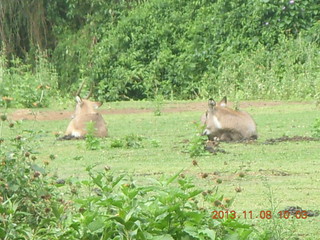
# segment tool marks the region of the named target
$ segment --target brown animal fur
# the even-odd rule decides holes
[[[95,129],[94,135],[97,137],[107,137],[107,130],[105,122],[101,114],[95,110],[103,104],[100,102],[94,102],[87,99],[81,99],[78,95],[76,98],[77,103],[75,113],[73,118],[69,124],[65,133],[65,136],[61,139],[83,138],[87,133],[87,127],[88,123],[92,122]]]
[[[205,115],[201,116],[201,121],[206,127],[203,134],[208,136],[209,140],[213,140],[217,138],[222,141],[237,141],[253,139],[257,139],[256,125],[253,119],[247,112],[234,110],[226,106],[227,100],[225,96],[218,104],[214,100],[210,99],[208,105],[208,109]]]

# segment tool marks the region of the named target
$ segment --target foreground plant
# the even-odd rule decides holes
[[[0,210],[0,239],[30,239],[36,236],[43,237],[53,235],[54,231],[47,231],[47,229],[57,229],[59,223],[64,216],[66,206],[66,202],[61,199],[61,195],[53,184],[53,179],[47,175],[46,170],[35,163],[36,158],[27,144],[30,139],[24,136],[19,135],[11,139],[5,139],[1,145],[0,152],[0,199],[1,203]]]
[[[134,134],[130,134],[121,138],[115,139],[112,140],[110,146],[112,148],[142,148],[144,147],[142,142],[144,138],[145,137]]]
[[[229,236],[235,236],[244,239],[253,231],[253,227],[241,223],[233,219],[212,219],[212,210],[223,207],[213,205],[216,200],[222,201],[222,197],[217,193],[217,189],[204,191],[195,187],[191,179],[185,177],[178,173],[170,178],[164,178],[158,181],[154,179],[153,184],[145,186],[140,186],[127,176],[115,176],[108,168],[103,172],[94,173],[92,167],[88,167],[87,169],[92,181],[84,181],[81,185],[86,185],[92,192],[91,196],[78,198],[75,201],[78,211],[73,217],[73,222],[70,226],[70,231],[73,232],[73,237],[77,239],[196,239],[217,239]]]
[[[312,136],[316,138],[320,138],[320,118],[317,118],[314,122],[313,126],[312,127]]]

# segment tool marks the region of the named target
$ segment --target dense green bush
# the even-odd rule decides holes
[[[30,12],[24,12],[20,5],[8,0],[4,0],[6,9],[10,9],[9,15],[17,14],[22,18],[16,22],[12,16],[0,15],[3,26],[0,31],[5,40],[0,41],[0,46],[5,56],[10,56],[7,72],[1,69],[2,74],[10,71],[12,89],[1,87],[2,92],[28,96],[28,101],[20,104],[30,107],[39,100],[41,91],[35,91],[33,84],[39,84],[39,79],[34,79],[37,58],[36,49],[47,45],[49,62],[54,64],[55,69],[49,70],[54,76],[57,71],[58,77],[54,77],[57,87],[65,93],[72,93],[78,86],[80,81],[84,80],[95,83],[97,87],[96,95],[102,100],[120,100],[153,98],[160,96],[176,99],[205,98],[212,95],[228,95],[235,98],[310,99],[319,89],[319,72],[315,67],[319,65],[320,23],[320,8],[318,3],[312,0],[297,1],[291,0],[193,0],[189,1],[161,0],[136,1],[126,0],[115,1],[93,0],[68,0],[50,1],[45,4],[39,0],[38,10],[43,24],[32,24],[37,18]],[[22,62],[28,67],[17,75],[16,71],[17,67],[21,70],[21,64],[16,64],[14,58],[25,54]],[[18,35],[20,29],[27,33],[25,39],[12,41],[8,41]],[[19,42],[19,52],[14,54],[13,42]],[[16,85],[31,86],[21,93]],[[293,88],[296,84],[300,87],[298,92]],[[25,16],[29,17],[26,25],[23,20]],[[38,46],[34,42],[48,42]],[[39,36],[34,33],[45,34],[47,36]],[[40,105],[47,106],[44,100]],[[26,8],[32,3],[25,3]],[[4,31],[11,28],[15,31]],[[0,79],[0,85],[5,84]],[[20,82],[17,78],[25,79]]]
[[[288,80],[293,76],[293,67],[295,76],[299,76],[299,81],[304,87],[299,94],[305,97],[314,95],[306,90],[311,86],[309,77],[301,77],[310,66],[307,64],[312,63],[312,71],[318,65],[319,61],[317,54],[318,45],[309,42],[304,38],[300,36],[300,32],[313,26],[319,13],[318,5],[311,1],[297,2],[289,1],[190,1],[152,0],[145,3],[132,10],[128,15],[121,18],[116,26],[103,34],[96,48],[93,57],[94,64],[90,72],[94,71],[94,79],[99,83],[100,95],[109,100],[125,99],[130,98],[139,99],[161,94],[167,97],[185,98],[206,97],[211,94],[227,94],[237,95],[238,90],[246,92],[240,97],[253,98],[259,97],[276,98],[296,98],[291,93],[296,91],[289,87],[292,82]],[[267,55],[268,66],[248,76],[247,70],[256,68],[258,64],[253,61],[245,62],[253,57],[263,59]],[[265,90],[259,92],[252,89],[251,85],[258,85]],[[270,70],[272,79],[256,80],[261,75],[268,77]],[[299,60],[301,54],[305,54],[304,61]],[[317,70],[312,77],[319,77]],[[308,53],[302,53],[307,47]],[[273,69],[274,65],[282,69]],[[251,88],[249,92],[247,86]]]
[[[317,69],[320,62],[320,58],[317,45],[304,40],[299,37],[295,39],[288,39],[284,37],[274,47],[272,51],[268,50],[265,46],[259,45],[256,50],[225,55],[220,58],[221,64],[216,75],[208,75],[202,80],[208,83],[208,92],[217,92],[221,95],[232,95],[239,99],[314,99],[320,90],[320,82],[318,81],[320,73]],[[215,84],[210,86],[210,82]]]
[[[121,16],[125,16],[130,9],[134,6],[136,1],[113,1],[91,0],[85,0],[81,1],[75,0],[61,1],[55,1],[48,3],[48,17],[53,26],[52,30],[58,42],[52,52],[52,59],[60,76],[59,81],[59,88],[68,90],[78,88],[74,85],[81,79],[85,78],[92,79],[93,49],[96,43],[102,34],[110,30],[117,22]]]

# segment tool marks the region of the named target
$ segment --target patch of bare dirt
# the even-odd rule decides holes
[[[281,176],[290,176],[291,174],[287,172],[274,169],[269,170],[259,169],[259,172],[264,174],[266,175]]]
[[[72,119],[73,111],[64,110],[54,111],[44,111],[37,109],[19,109],[12,113],[8,116],[10,120],[36,120],[40,121],[51,120],[59,120]],[[207,106],[207,102],[194,102],[190,103],[171,103],[166,105],[162,111],[171,113],[172,112],[200,111],[206,112]],[[125,108],[127,109],[101,109],[100,112],[102,114],[134,114],[145,113],[155,111],[151,108],[147,109]],[[284,103],[280,101],[245,101],[240,103],[239,107],[242,109],[249,107],[257,107],[276,106]],[[285,104],[292,104],[301,103],[303,102],[291,102]],[[229,106],[233,106],[233,102],[228,102]]]
[[[315,217],[319,216],[320,212],[317,210],[303,210],[301,207],[297,206],[289,206],[282,210],[280,211],[282,216],[283,217],[287,215],[287,216],[289,215],[293,217],[301,218],[306,215],[306,216],[311,217]]]
[[[268,139],[263,143],[266,144],[273,144],[283,142],[292,142],[309,141],[320,141],[320,138],[317,138],[305,136],[294,136],[292,137],[285,136],[278,138],[274,138]]]
[[[217,154],[218,152],[222,153],[226,153],[227,152],[223,149],[219,147],[219,141],[217,141],[207,140],[205,143],[205,147],[204,145],[205,150],[210,152],[214,154]]]
[[[73,112],[68,111],[64,110],[58,111],[45,111],[29,109],[19,109],[14,112],[10,114],[9,113],[8,119],[16,121],[19,120],[36,120],[40,121],[49,120],[58,120],[71,119]]]

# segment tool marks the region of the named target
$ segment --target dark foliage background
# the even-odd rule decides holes
[[[227,95],[242,99],[270,98],[275,99],[306,99],[319,97],[319,62],[320,26],[319,17],[320,5],[314,0],[233,0],[229,1],[215,0],[193,0],[189,1],[171,0],[151,0],[147,1],[131,0],[60,0],[54,1],[42,0],[18,1],[2,0],[0,6],[0,41],[2,53],[6,60],[2,63],[6,68],[17,67],[12,61],[18,57],[24,63],[36,67],[40,52],[53,67],[57,75],[56,86],[59,91],[69,93],[78,87],[82,80],[96,83],[96,95],[102,100],[117,100],[153,98],[158,95],[173,99],[206,98],[213,95]],[[292,86],[299,87],[299,92]]]

